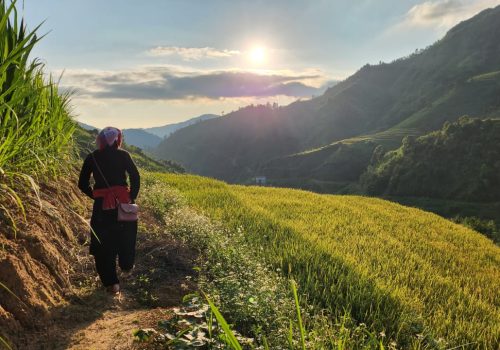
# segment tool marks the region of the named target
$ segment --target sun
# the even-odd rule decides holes
[[[265,62],[266,58],[266,51],[264,47],[259,46],[251,49],[249,53],[249,57],[251,62],[255,64],[260,64]]]

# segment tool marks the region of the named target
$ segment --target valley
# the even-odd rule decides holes
[[[42,60],[33,56],[33,48],[39,44],[38,27],[30,31],[22,19],[25,3],[0,1],[0,286],[0,348],[11,350],[62,349],[155,349],[300,350],[319,349],[356,350],[494,350],[500,347],[500,73],[500,6],[484,10],[451,28],[442,39],[423,49],[389,63],[362,66],[357,72],[327,89],[328,81],[312,86],[316,74],[289,76],[282,72],[263,76],[249,71],[186,71],[159,63],[179,59],[196,66],[204,61],[240,59],[247,51],[157,46],[136,56],[158,65],[142,67],[142,71],[115,73],[79,70],[68,73],[90,83],[91,87],[77,96],[50,75]],[[73,100],[97,108],[127,96],[127,106],[137,108],[129,98],[137,87],[152,106],[154,96],[164,97],[161,103],[218,103],[231,97],[246,101],[269,92],[309,96],[286,105],[249,103],[230,113],[204,114],[180,123],[148,128],[98,130],[75,119]],[[121,177],[110,186],[96,160],[90,185],[77,179],[84,160],[94,149],[97,156],[113,154],[102,163]],[[127,230],[137,222],[136,263],[116,269],[117,254],[121,260]],[[273,51],[253,43],[249,65],[261,65]],[[103,283],[102,260],[107,254],[120,282]],[[111,237],[119,242],[108,251],[89,248],[105,247]],[[116,222],[105,236],[102,223]],[[118,201],[116,187],[123,191],[127,199]],[[119,210],[133,223],[117,220]],[[97,168],[107,187],[99,186]],[[98,191],[111,190],[102,199]],[[140,78],[136,87],[131,78]],[[417,6],[435,6],[426,2]]]

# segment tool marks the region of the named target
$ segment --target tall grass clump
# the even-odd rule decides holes
[[[28,31],[23,20],[19,20],[15,0],[10,3],[4,0],[0,0],[0,212],[2,219],[16,228],[15,208],[25,216],[22,192],[30,188],[37,194],[36,180],[59,173],[72,155],[72,136],[75,126],[70,114],[68,93],[59,93],[57,86],[51,78],[46,78],[43,71],[43,65],[39,60],[30,58],[31,51],[40,39],[36,34],[39,27],[32,31]]]

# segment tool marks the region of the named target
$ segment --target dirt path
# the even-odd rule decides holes
[[[74,283],[77,287],[72,291],[69,304],[56,310],[52,310],[54,322],[46,327],[30,333],[22,344],[18,344],[20,349],[134,349],[143,348],[143,345],[134,342],[133,331],[142,328],[155,328],[159,321],[171,318],[171,308],[180,305],[183,296],[196,289],[196,273],[193,269],[195,253],[164,235],[139,232],[136,265],[133,275],[121,283],[123,292],[117,297],[109,296],[100,286],[93,268],[92,262],[88,256],[82,256],[82,268]]]

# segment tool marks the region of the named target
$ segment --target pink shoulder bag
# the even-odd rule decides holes
[[[139,209],[137,204],[125,203],[117,203],[118,212],[117,219],[119,221],[137,221],[138,219],[138,213]]]

